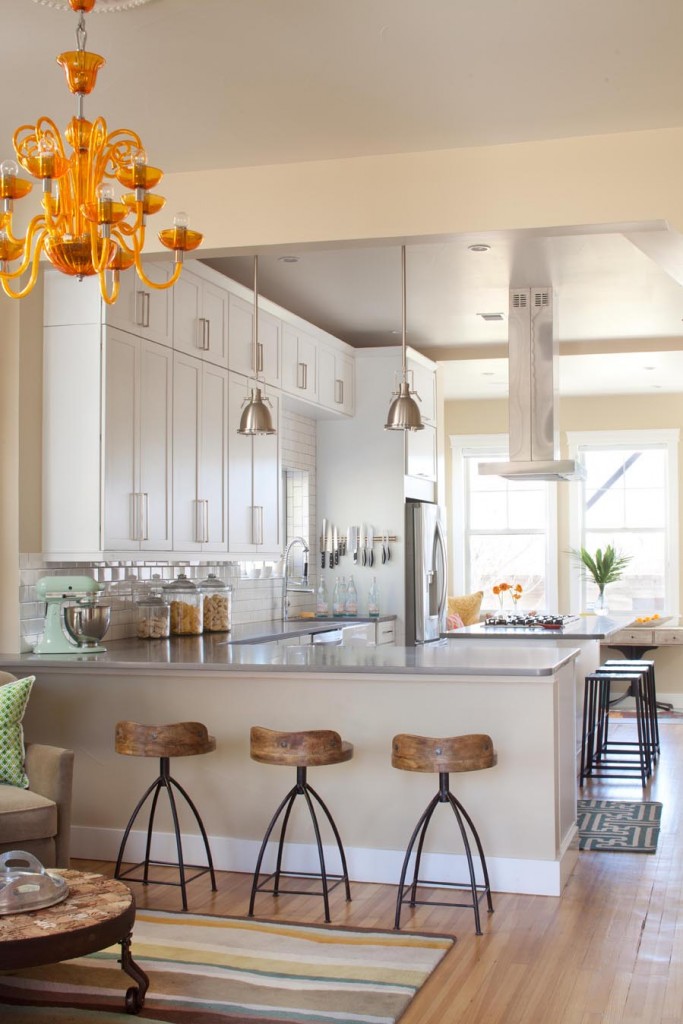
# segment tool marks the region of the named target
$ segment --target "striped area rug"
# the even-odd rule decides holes
[[[584,850],[596,850],[620,852],[655,853],[661,824],[662,804],[658,802],[623,802],[585,799],[577,802],[578,813],[579,849]]]
[[[452,937],[294,925],[253,920],[143,911],[137,914],[131,954],[151,979],[140,1019],[188,1024],[395,1024],[431,973],[456,942]],[[131,980],[118,967],[119,946],[89,956],[58,964],[0,975],[0,1018],[4,1024],[121,1024],[135,1019],[122,1012],[124,993]]]

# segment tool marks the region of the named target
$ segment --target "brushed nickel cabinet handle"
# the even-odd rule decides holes
[[[335,402],[338,404],[343,404],[344,400],[344,383],[342,379],[335,379]]]

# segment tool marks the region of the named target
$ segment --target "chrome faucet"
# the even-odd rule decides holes
[[[288,592],[309,593],[314,593],[313,588],[309,586],[308,573],[308,560],[309,548],[305,540],[302,537],[298,536],[288,542],[283,558],[283,580],[282,603],[282,620],[288,620],[288,600],[287,596]],[[301,545],[304,558],[302,574],[299,585],[290,587],[289,564],[289,558],[291,550],[296,545]]]

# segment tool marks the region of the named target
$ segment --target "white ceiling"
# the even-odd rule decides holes
[[[108,58],[93,95],[86,99],[85,115],[103,114],[111,127],[127,125],[141,133],[151,161],[169,171],[262,164],[599,134],[683,125],[683,3],[673,0],[381,0],[154,0],[129,11],[87,17],[88,48]],[[663,224],[609,226],[543,237],[524,232],[408,243],[408,339],[415,347],[443,358],[468,357],[447,370],[448,392],[459,396],[468,378],[486,395],[504,392],[495,360],[505,354],[506,322],[486,323],[477,313],[506,312],[508,287],[552,284],[558,301],[558,333],[566,354],[562,360],[562,387],[589,389],[601,380],[628,391],[651,389],[654,371],[638,372],[638,348],[661,359],[661,384],[670,390],[683,380],[682,240]],[[299,263],[283,263],[272,253],[260,256],[260,291],[354,345],[396,344],[400,339],[400,261],[397,247],[370,246],[360,249],[292,251]],[[47,113],[62,127],[74,111],[54,56],[74,46],[75,15],[34,0],[4,0],[0,52],[4,81],[16,85],[0,111],[0,156],[10,156],[14,127]],[[226,259],[221,268],[246,284],[252,280],[250,257]],[[485,241],[491,248],[475,255],[466,246]],[[490,357],[492,377],[482,375],[481,356]]]

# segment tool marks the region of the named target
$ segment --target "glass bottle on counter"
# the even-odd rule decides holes
[[[350,575],[346,594],[345,609],[345,615],[352,617],[356,617],[358,612],[358,600],[356,587],[352,575]]]
[[[329,615],[329,608],[327,590],[324,579],[321,577],[317,592],[316,601],[316,615],[322,617]]]
[[[368,613],[369,617],[379,617],[379,595],[376,577],[373,576],[368,596]]]
[[[346,583],[344,577],[336,577],[333,595],[333,615],[338,616],[343,616],[345,612],[346,594]]]
[[[203,610],[202,595],[198,588],[184,573],[180,573],[174,581],[166,585],[164,589],[170,608],[171,634],[176,635],[200,635],[203,630]]]
[[[203,610],[203,632],[229,632],[231,628],[231,617],[232,587],[221,579],[214,573],[210,573],[199,585],[203,600],[202,606]]]

